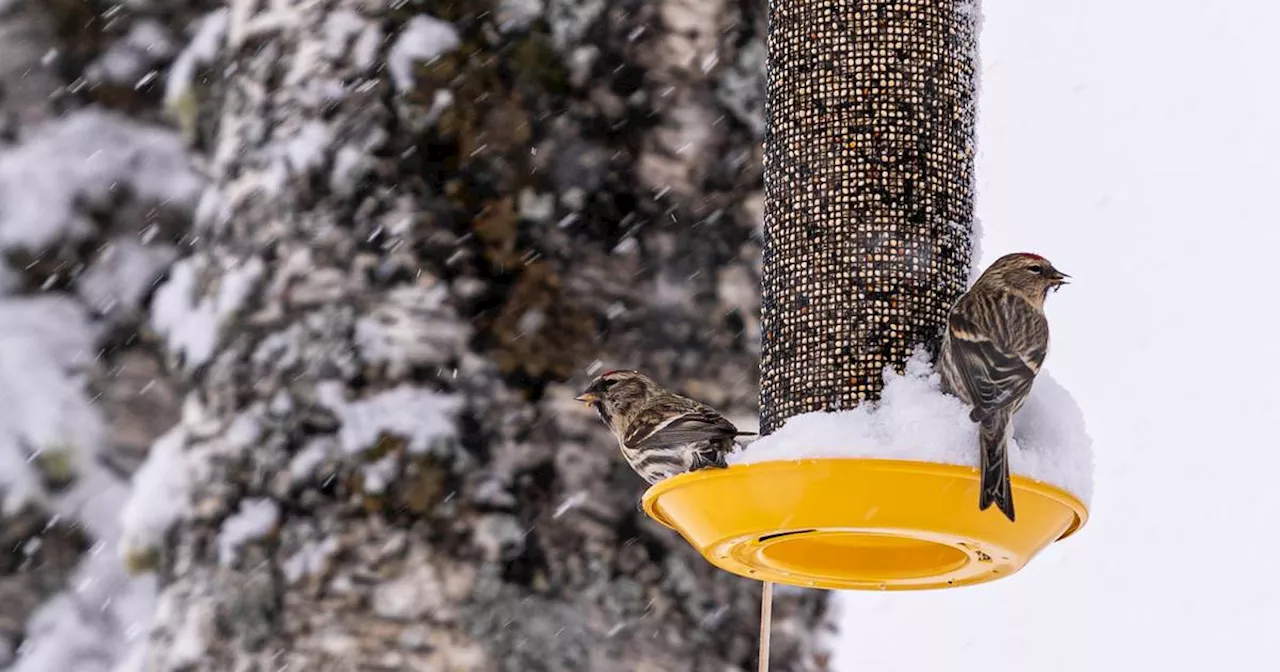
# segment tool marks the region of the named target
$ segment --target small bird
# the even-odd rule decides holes
[[[1010,521],[1015,521],[1006,446],[1012,431],[1012,417],[1022,406],[1048,352],[1049,330],[1043,307],[1048,290],[1060,288],[1069,276],[1059,271],[1044,256],[1028,253],[1014,253],[996,260],[950,310],[938,364],[944,390],[971,406],[970,420],[979,423],[981,488],[979,510],[985,510],[994,502]]]
[[[754,435],[750,432],[742,432],[722,415],[698,401],[667,391],[647,376],[635,370],[611,370],[597,376],[577,399],[595,410],[617,439],[624,459],[646,482],[653,484],[676,474],[707,468],[726,468],[725,456],[734,449],[734,437]]]

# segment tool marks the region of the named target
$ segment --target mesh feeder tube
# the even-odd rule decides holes
[[[774,0],[770,1],[764,178],[766,189],[762,288],[761,435],[776,431],[789,417],[808,412],[848,409],[878,396],[885,366],[901,367],[916,344],[935,343],[950,307],[966,288],[972,246],[976,44],[975,5],[951,0]]]
[[[935,347],[950,308],[965,289],[972,254],[976,39],[976,6],[950,0],[771,0],[769,18],[760,410],[762,435],[772,434],[798,414],[847,410],[880,395],[885,367],[901,368],[919,343]],[[822,459],[760,461],[675,476],[653,486],[644,496],[643,507],[656,520],[680,532],[706,559],[722,569],[760,581],[829,589],[918,590],[978,584],[1014,574],[1049,544],[1081,528],[1089,512],[1071,493],[1015,475],[1012,482],[1019,507],[1017,525],[995,510],[979,511],[977,468],[908,460],[826,458]]]

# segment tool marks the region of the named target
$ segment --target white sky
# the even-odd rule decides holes
[[[985,228],[983,265],[1006,251],[1038,251],[1075,279],[1049,300],[1054,343],[1046,366],[1080,401],[1096,444],[1096,488],[1089,525],[1077,536],[1049,549],[1019,574],[986,586],[922,593],[842,593],[837,669],[844,671],[1056,671],[1274,669],[1280,656],[1280,312],[1280,88],[1280,1],[1074,0],[1063,2],[984,0],[978,210]]]

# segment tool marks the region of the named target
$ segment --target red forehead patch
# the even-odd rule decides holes
[[[609,370],[599,375],[599,377],[607,377],[612,375],[623,371],[624,370],[615,369]]]
[[[1024,252],[1020,253],[1017,253],[1017,256],[1023,257],[1036,260],[1043,261],[1048,261],[1042,256],[1037,254],[1031,253]]]

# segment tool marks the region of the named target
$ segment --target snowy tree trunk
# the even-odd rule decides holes
[[[754,393],[754,280],[760,179],[749,103],[718,75],[721,57],[741,67],[723,33],[751,35],[739,7],[682,0],[614,4],[550,0],[541,24],[538,3],[425,3],[421,5],[387,0],[235,0],[201,25],[212,51],[193,46],[169,91],[169,104],[207,153],[212,187],[202,202],[189,256],[176,265],[152,302],[151,323],[192,385],[182,423],[154,446],[126,513],[126,555],[134,568],[158,567],[163,585],[148,661],[154,670],[533,670],[667,671],[752,668],[760,585],[714,570],[679,539],[637,511],[641,482],[622,465],[604,428],[571,399],[590,371],[606,362],[635,366],[738,415],[750,414]],[[821,593],[793,591],[777,598],[773,651],[776,670],[817,669],[814,635],[824,613]]]

